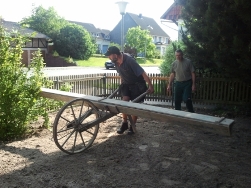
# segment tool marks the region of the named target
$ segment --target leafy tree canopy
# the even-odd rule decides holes
[[[148,57],[152,57],[154,55],[155,49],[156,48],[152,41],[152,39],[151,35],[150,35],[148,30],[142,30],[139,26],[137,27],[133,27],[129,29],[126,35],[126,46],[130,47],[132,49],[136,49],[137,53],[141,52],[145,52],[145,49]]]
[[[33,14],[29,17],[22,19],[21,24],[26,25],[27,25],[27,27],[34,29],[34,30],[42,33],[54,39],[55,37],[59,32],[61,28],[62,28],[69,23],[67,21],[59,16],[56,12],[53,7],[49,7],[48,10],[43,8],[42,6],[38,6],[38,7],[33,8],[32,13]]]
[[[187,47],[187,54],[197,63],[197,67],[204,69],[207,68],[219,72],[227,77],[238,78],[242,80],[249,81],[251,80],[251,39],[250,35],[251,31],[251,19],[250,15],[251,5],[251,1],[247,0],[219,0],[215,1],[201,0],[193,0],[181,1],[179,2],[183,5],[182,16],[187,30],[183,34],[183,40]]]

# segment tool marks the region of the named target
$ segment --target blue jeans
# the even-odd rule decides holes
[[[181,82],[176,81],[175,84],[174,92],[175,104],[175,110],[181,110],[181,103],[183,100],[186,104],[186,107],[189,113],[190,112],[194,112],[193,108],[192,99],[191,101],[192,87],[192,80],[190,80]]]

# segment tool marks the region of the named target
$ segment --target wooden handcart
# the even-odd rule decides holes
[[[112,99],[118,90],[106,98],[85,95],[43,88],[40,95],[44,97],[68,102],[58,111],[53,126],[53,136],[55,143],[59,149],[66,153],[71,154],[82,152],[89,148],[94,141],[98,133],[100,123],[120,113],[127,113],[133,127],[134,131],[136,131],[131,119],[131,115],[139,116],[143,118],[153,119],[166,122],[179,122],[184,124],[184,126],[189,125],[199,128],[206,129],[213,132],[224,135],[231,136],[231,130],[234,120],[230,119],[199,114],[180,111],[149,105],[123,101],[115,99]],[[146,93],[145,93],[133,101],[135,102]]]

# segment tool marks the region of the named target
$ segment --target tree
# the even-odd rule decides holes
[[[140,52],[145,53],[145,49],[146,51],[146,55],[149,57],[153,57],[154,55],[155,48],[156,48],[153,42],[152,43],[152,38],[148,30],[143,30],[138,26],[129,29],[126,35],[126,46],[127,46],[132,49],[136,49],[136,53],[137,52],[135,55]]]
[[[56,12],[53,7],[49,7],[48,10],[44,9],[42,6],[38,6],[38,7],[33,8],[32,13],[33,14],[29,17],[22,19],[21,24],[33,29],[36,31],[40,32],[52,38],[53,39],[55,39],[61,28],[62,28],[69,23],[67,21],[59,16]]]
[[[95,53],[96,47],[94,43],[92,38],[86,29],[83,28],[83,27],[76,24],[68,24],[60,30],[60,32],[55,42],[55,47],[60,55],[65,56],[70,56],[73,58],[86,60],[90,58],[93,53]]]
[[[251,1],[247,0],[219,0],[215,1],[201,0],[190,0],[186,1],[180,1],[183,6],[182,17],[184,21],[187,31],[183,33],[183,40],[187,47],[187,54],[196,62],[198,67],[203,69],[207,68],[218,72],[230,78],[240,79],[244,81],[251,81],[251,40],[250,36],[251,30],[251,16],[250,18]]]

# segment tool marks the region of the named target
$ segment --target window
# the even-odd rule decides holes
[[[30,41],[26,42],[25,48],[26,47],[32,47],[32,41]]]
[[[162,42],[162,37],[157,38],[159,39],[158,42]]]
[[[158,42],[157,41],[157,36],[154,36],[154,43]]]
[[[164,43],[168,44],[169,43],[169,39],[167,38],[166,37],[166,42]]]
[[[33,38],[35,39],[32,39],[32,44],[33,42],[32,47],[40,47],[39,44],[39,42],[37,38]]]
[[[104,38],[108,40],[110,39],[110,36],[108,35],[107,34]]]

